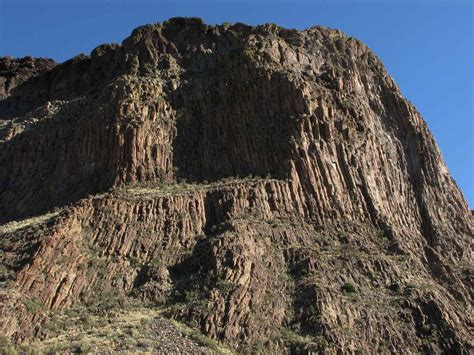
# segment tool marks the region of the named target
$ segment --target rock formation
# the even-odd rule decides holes
[[[237,352],[378,352],[467,353],[473,349],[472,319],[472,222],[466,202],[449,173],[428,127],[416,109],[404,97],[377,57],[364,44],[338,31],[315,26],[300,32],[269,24],[253,27],[242,24],[210,26],[197,19],[174,18],[164,23],[139,27],[122,44],[104,45],[59,65],[45,59],[0,59],[0,226],[2,292],[0,333],[17,343],[48,337],[47,326],[52,313],[84,305],[92,298],[116,292],[163,309],[164,314],[196,328]]]

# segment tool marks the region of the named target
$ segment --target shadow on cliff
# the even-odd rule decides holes
[[[288,176],[289,170],[288,162],[292,155],[290,142],[296,131],[295,118],[299,113],[295,103],[290,102],[285,98],[291,98],[296,102],[301,96],[285,73],[276,72],[270,73],[262,68],[244,42],[230,38],[217,44],[225,48],[205,49],[213,39],[207,34],[200,38],[202,50],[189,59],[180,59],[187,68],[181,79],[182,84],[171,95],[171,102],[177,113],[176,129],[177,133],[173,143],[174,151],[174,164],[178,177],[191,181],[218,180],[222,178],[253,175],[263,176],[270,175],[275,178],[283,178]]]

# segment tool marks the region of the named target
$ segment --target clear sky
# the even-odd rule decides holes
[[[79,53],[88,53],[99,44],[113,42],[119,43],[131,33],[132,29],[142,24],[160,22],[174,16],[195,16],[203,18],[206,23],[241,22],[252,24],[271,22],[287,27],[301,29],[315,25],[337,28],[365,42],[380,58],[407,98],[415,105],[425,118],[441,149],[452,175],[462,190],[470,205],[474,209],[474,182],[473,35],[473,4],[472,0],[290,0],[126,0],[0,0],[0,55],[21,56],[27,55],[49,57],[61,62]]]

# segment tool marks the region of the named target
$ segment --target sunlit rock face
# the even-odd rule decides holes
[[[253,27],[242,24],[210,26],[197,19],[174,18],[164,23],[137,28],[121,45],[104,45],[59,65],[48,59],[0,59],[0,205],[3,283],[0,332],[16,341],[45,337],[50,310],[77,307],[91,297],[111,289],[163,308],[166,315],[196,327],[205,334],[238,351],[261,349],[283,353],[328,351],[466,353],[472,350],[471,313],[465,310],[472,302],[472,223],[467,204],[448,171],[437,146],[422,117],[403,96],[376,56],[363,44],[337,30],[315,27],[302,31],[290,30],[271,24]],[[43,306],[33,314],[24,303],[32,299]]]

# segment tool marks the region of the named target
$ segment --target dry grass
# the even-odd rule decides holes
[[[117,193],[125,195],[129,197],[144,198],[160,196],[196,193],[202,191],[208,191],[216,189],[221,189],[230,187],[234,187],[238,185],[248,185],[273,180],[269,177],[266,178],[249,176],[244,178],[238,177],[229,177],[213,182],[188,183],[184,182],[178,183],[153,183],[139,184],[132,186],[127,186],[116,190]]]
[[[54,335],[43,341],[38,341],[20,344],[16,350],[20,353],[52,353],[56,352],[75,353],[97,353],[111,350],[116,351],[151,352],[154,344],[153,340],[148,333],[143,331],[150,322],[161,313],[159,310],[153,309],[143,308],[122,312],[115,316],[105,319],[99,319],[99,316],[89,316],[86,321],[82,318],[75,319],[74,317],[63,315],[63,322],[68,322],[60,324],[62,328]],[[49,323],[49,328],[53,325]]]
[[[11,233],[15,231],[26,227],[44,223],[49,220],[57,216],[62,212],[59,210],[42,215],[33,217],[18,221],[13,221],[0,226],[0,234],[4,234]]]
[[[56,315],[53,321],[44,325],[48,333],[48,338],[42,341],[26,342],[16,346],[9,343],[7,339],[0,339],[0,353],[13,354],[82,353],[156,353],[156,349],[161,345],[151,330],[151,324],[158,317],[162,317],[163,309],[138,306],[132,309],[118,309],[107,316],[90,313],[84,314],[84,308],[72,309]],[[185,335],[207,349],[209,354],[233,354],[228,350],[222,348],[217,342],[206,337],[198,331],[172,320],[171,324],[176,328],[176,332]]]
[[[205,336],[198,330],[191,328],[184,324],[180,323],[175,320],[172,320],[172,324],[183,334],[189,337],[195,341],[202,346],[206,347],[212,351],[216,353],[223,354],[233,354],[233,352],[229,350],[224,348],[216,341]]]

